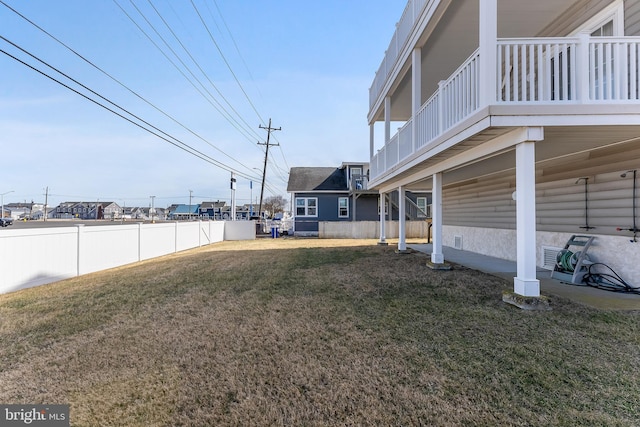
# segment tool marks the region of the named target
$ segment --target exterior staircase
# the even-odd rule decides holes
[[[405,214],[406,220],[414,221],[425,220],[430,217],[429,212],[425,211],[421,208],[412,200],[405,194]],[[389,200],[391,205],[397,209],[399,209],[399,191],[394,191],[388,194]]]

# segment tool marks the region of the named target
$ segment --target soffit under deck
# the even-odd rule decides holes
[[[545,127],[544,132],[544,140],[536,142],[536,171],[538,183],[629,169],[637,169],[640,165],[640,126],[563,126],[561,127]],[[491,175],[502,174],[512,174],[515,169],[515,148],[514,148],[443,173],[443,183],[445,187]],[[434,157],[423,163],[406,171],[397,177],[399,179],[414,174],[420,170],[436,164],[454,155],[478,145],[470,139],[456,146],[456,151],[451,150]],[[405,186],[410,191],[427,191],[431,189],[431,176]],[[476,135],[476,141],[482,141],[482,135]]]

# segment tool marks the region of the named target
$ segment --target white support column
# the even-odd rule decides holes
[[[479,89],[480,91],[480,105],[482,106],[496,103],[497,91],[497,17],[498,11],[497,0],[479,0],[479,61],[480,67],[479,71],[482,84]]]
[[[369,125],[370,129],[370,159],[373,159],[374,155],[375,141],[375,122]]]
[[[412,144],[413,152],[415,152],[417,145],[418,130],[417,119],[417,114],[422,105],[421,98],[421,76],[422,72],[421,53],[421,48],[415,48],[412,52],[412,118],[413,122],[412,129]]]
[[[405,210],[406,212],[405,193],[405,189],[402,185],[398,188],[399,220],[398,222],[399,226],[399,231],[398,235],[399,239],[398,244],[398,252],[406,252],[406,217]]]
[[[517,264],[517,275],[514,279],[514,293],[524,296],[540,297],[540,284],[536,277],[536,205],[535,182],[535,141],[526,141],[516,145],[516,188]]]
[[[380,239],[377,245],[387,245],[386,239],[385,224],[385,211],[386,193],[380,193],[379,196],[380,223]]]
[[[432,245],[431,264],[444,264],[444,258],[442,246],[442,206],[442,173],[437,173],[433,175],[432,202]]]
[[[385,145],[390,142],[391,136],[391,99],[390,97],[386,97],[384,101],[384,107],[385,129]]]

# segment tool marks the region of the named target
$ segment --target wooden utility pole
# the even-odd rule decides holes
[[[262,220],[262,209],[264,190],[265,181],[267,164],[269,147],[272,146],[279,146],[279,144],[270,144],[270,134],[274,131],[280,131],[282,127],[276,128],[271,128],[271,119],[270,117],[268,127],[263,127],[261,124],[258,128],[265,129],[268,131],[266,143],[258,143],[258,145],[266,145],[265,157],[264,164],[262,180],[260,197],[259,210],[259,219]]]

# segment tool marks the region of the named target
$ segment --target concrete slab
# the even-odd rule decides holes
[[[599,309],[640,311],[640,295],[607,291],[587,286],[569,284],[551,278],[551,271],[539,268],[537,272],[537,277],[540,282],[541,293],[566,298],[579,303]],[[483,255],[472,252],[460,250],[444,246],[443,251],[445,261],[454,263],[503,278],[512,284],[517,271],[516,262]],[[423,253],[432,254],[432,244],[406,244],[411,248]]]

